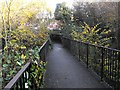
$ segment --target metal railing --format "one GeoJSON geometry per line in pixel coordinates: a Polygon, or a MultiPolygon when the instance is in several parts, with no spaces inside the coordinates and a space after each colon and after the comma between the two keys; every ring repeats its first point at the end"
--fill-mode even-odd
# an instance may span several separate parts
{"type": "Polygon", "coordinates": [[[24,66],[13,78],[5,87],[5,90],[16,89],[14,90],[23,89],[24,90],[25,88],[26,83],[27,84],[29,78],[27,77],[30,77],[30,62],[29,62],[24,65],[24,66]]]}
{"type": "Polygon", "coordinates": [[[45,61],[46,59],[47,53],[48,55],[50,41],[48,39],[40,48],[39,52],[40,60],[45,61]]]}
{"type": "Polygon", "coordinates": [[[113,48],[108,48],[101,46],[94,45],[87,43],[74,40],[69,39],[64,37],[62,37],[62,42],[65,47],[68,48],[75,57],[83,62],[84,62],[85,65],[89,68],[93,70],[101,79],[101,81],[104,81],[110,86],[117,90],[119,90],[120,88],[120,50],[112,49],[113,48]]]}
{"type": "MultiPolygon", "coordinates": [[[[5,87],[4,89],[7,90],[12,90],[10,89],[15,90],[21,89],[19,90],[25,90],[25,88],[29,88],[28,83],[30,82],[32,85],[33,83],[32,88],[36,87],[35,88],[37,87],[33,86],[34,84],[31,80],[31,83],[29,79],[30,77],[31,71],[30,70],[32,62],[31,64],[31,62],[27,62],[23,67],[13,78],[5,87]]],[[[40,48],[39,54],[40,56],[40,60],[45,61],[45,58],[49,50],[49,40],[47,40],[40,48]]]]}

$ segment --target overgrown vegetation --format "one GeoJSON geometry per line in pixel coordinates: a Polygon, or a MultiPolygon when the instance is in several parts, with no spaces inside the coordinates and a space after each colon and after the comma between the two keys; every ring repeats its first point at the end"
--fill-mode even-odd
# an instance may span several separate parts
{"type": "Polygon", "coordinates": [[[101,30],[101,28],[97,27],[100,25],[98,24],[93,27],[90,27],[88,24],[84,23],[84,25],[81,25],[82,28],[80,32],[78,32],[74,30],[73,31],[71,34],[71,36],[74,40],[86,42],[96,45],[108,47],[110,45],[110,41],[111,37],[106,37],[104,36],[110,32],[112,31],[108,30],[105,30],[107,29],[101,30]]]}
{"type": "Polygon", "coordinates": [[[73,39],[75,38],[79,40],[82,38],[81,40],[87,42],[94,44],[100,44],[98,45],[108,46],[114,48],[119,48],[119,40],[118,42],[119,34],[118,36],[119,30],[118,31],[119,25],[119,21],[118,14],[119,2],[85,2],[81,2],[78,0],[76,1],[75,1],[73,5],[73,9],[68,8],[65,4],[65,3],[58,4],[55,11],[55,19],[60,21],[61,29],[64,36],[71,38],[70,34],[71,35],[72,33],[72,37],[73,39]],[[104,42],[104,44],[101,44],[101,42],[104,42]],[[106,43],[109,43],[109,45],[106,45],[106,43]],[[110,11],[113,10],[113,12],[110,11]],[[98,30],[99,29],[101,30],[98,30]],[[77,36],[74,36],[75,35],[77,36]]]}
{"type": "Polygon", "coordinates": [[[44,62],[40,60],[39,53],[39,47],[35,47],[34,49],[30,49],[29,52],[29,57],[31,61],[31,66],[30,71],[31,71],[29,80],[28,81],[28,87],[34,89],[34,87],[39,88],[43,88],[44,86],[44,80],[43,82],[44,78],[44,75],[46,70],[46,66],[47,62],[44,62]]]}
{"type": "MultiPolygon", "coordinates": [[[[0,37],[2,40],[2,45],[6,46],[1,48],[5,51],[4,52],[2,55],[2,59],[1,57],[0,60],[2,64],[2,68],[0,68],[2,72],[0,79],[1,82],[2,80],[2,85],[3,89],[4,87],[15,75],[23,66],[27,61],[31,61],[34,62],[36,58],[38,64],[39,60],[39,58],[38,51],[36,51],[36,47],[38,50],[40,47],[45,41],[48,37],[48,32],[46,26],[48,24],[49,19],[50,11],[46,5],[46,3],[41,0],[32,0],[26,3],[26,0],[4,0],[0,2],[0,37]],[[41,14],[43,15],[44,13],[45,12],[48,14],[45,16],[41,16],[41,14]],[[34,53],[29,52],[31,51],[34,51],[34,53]]],[[[38,72],[36,70],[35,73],[39,73],[43,74],[45,68],[42,66],[38,67],[38,65],[33,64],[32,66],[32,70],[33,69],[37,68],[38,72]],[[34,65],[36,66],[33,66],[34,65]]],[[[37,79],[35,80],[36,84],[38,84],[37,79]]],[[[43,63],[40,64],[43,65],[43,63]]],[[[40,76],[41,78],[41,75],[40,76]]]]}

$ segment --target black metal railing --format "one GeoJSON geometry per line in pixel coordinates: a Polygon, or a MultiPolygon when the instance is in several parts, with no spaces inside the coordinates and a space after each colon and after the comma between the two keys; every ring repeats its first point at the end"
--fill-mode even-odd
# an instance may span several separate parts
{"type": "Polygon", "coordinates": [[[120,50],[112,49],[113,48],[108,48],[101,46],[94,45],[87,43],[74,40],[69,39],[64,37],[62,37],[62,42],[65,47],[68,48],[75,57],[83,62],[84,62],[85,65],[96,73],[101,79],[101,81],[104,81],[110,86],[117,90],[119,90],[120,88],[120,50]]]}
{"type": "MultiPolygon", "coordinates": [[[[21,89],[19,90],[25,90],[25,88],[29,88],[28,83],[34,84],[32,86],[32,88],[36,87],[35,88],[37,87],[33,86],[35,84],[31,81],[30,83],[29,77],[30,79],[31,70],[30,72],[31,68],[31,64],[33,64],[31,62],[27,62],[23,67],[13,78],[5,87],[4,89],[7,90],[12,90],[10,89],[15,90],[21,89]]],[[[39,51],[40,59],[40,60],[45,61],[45,58],[49,50],[49,40],[47,40],[40,48],[40,53],[39,51]]]]}
{"type": "Polygon", "coordinates": [[[24,90],[29,78],[30,72],[30,62],[27,62],[24,66],[13,78],[5,87],[5,90],[7,90],[14,89],[12,90],[16,89],[14,90],[23,89],[24,90]]]}
{"type": "Polygon", "coordinates": [[[39,52],[40,60],[45,61],[46,59],[46,57],[49,51],[49,47],[50,41],[48,39],[40,48],[39,52]]]}

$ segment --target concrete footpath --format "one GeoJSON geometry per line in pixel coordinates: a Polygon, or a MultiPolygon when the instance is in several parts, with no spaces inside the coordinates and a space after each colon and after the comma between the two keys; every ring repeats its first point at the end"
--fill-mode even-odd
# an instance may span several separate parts
{"type": "Polygon", "coordinates": [[[45,84],[46,88],[105,88],[105,86],[98,81],[94,76],[94,75],[90,73],[90,72],[82,63],[77,60],[71,55],[69,51],[68,51],[59,43],[54,43],[53,46],[53,48],[50,52],[47,58],[48,64],[47,63],[47,68],[45,78],[45,84]]]}

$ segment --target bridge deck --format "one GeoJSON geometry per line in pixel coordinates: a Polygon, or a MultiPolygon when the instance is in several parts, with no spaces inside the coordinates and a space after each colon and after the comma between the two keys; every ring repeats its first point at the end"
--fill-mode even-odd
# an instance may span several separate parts
{"type": "Polygon", "coordinates": [[[47,58],[48,64],[47,63],[47,68],[45,78],[45,84],[47,88],[105,88],[105,86],[96,79],[93,74],[91,74],[89,70],[80,62],[73,57],[60,43],[55,43],[53,44],[53,48],[50,52],[47,58]]]}

